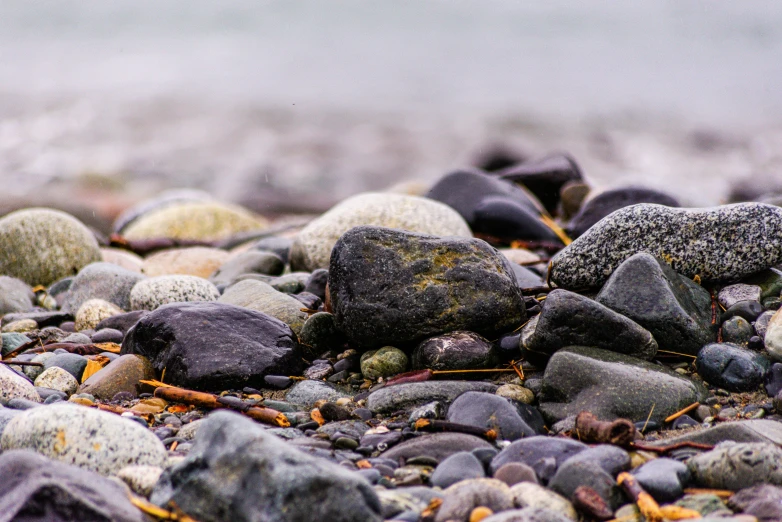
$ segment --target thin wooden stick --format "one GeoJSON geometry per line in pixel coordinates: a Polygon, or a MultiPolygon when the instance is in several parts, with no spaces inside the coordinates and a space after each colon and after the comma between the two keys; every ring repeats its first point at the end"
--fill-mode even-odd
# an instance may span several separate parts
{"type": "Polygon", "coordinates": [[[1,364],[10,365],[26,366],[37,367],[43,367],[45,364],[37,362],[23,361],[10,360],[8,361],[0,361],[1,364]]]}
{"type": "Polygon", "coordinates": [[[668,423],[673,421],[685,414],[696,409],[700,404],[698,401],[667,417],[663,422],[668,423]]]}
{"type": "Polygon", "coordinates": [[[659,506],[649,493],[644,490],[632,475],[626,472],[621,472],[617,477],[617,484],[637,505],[641,513],[648,522],[662,522],[663,516],[659,506]]]}
{"type": "Polygon", "coordinates": [[[676,352],[665,350],[660,350],[658,349],[657,353],[659,354],[660,353],[674,355],[684,357],[688,357],[693,359],[697,359],[697,357],[692,355],[676,352]]]}

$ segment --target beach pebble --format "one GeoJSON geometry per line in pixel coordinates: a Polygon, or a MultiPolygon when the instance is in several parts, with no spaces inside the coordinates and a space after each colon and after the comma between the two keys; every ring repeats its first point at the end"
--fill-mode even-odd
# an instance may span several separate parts
{"type": "Polygon", "coordinates": [[[591,299],[569,291],[560,289],[550,292],[542,305],[541,313],[530,320],[522,331],[521,342],[526,350],[550,355],[560,348],[568,346],[589,346],[608,350],[645,359],[652,359],[657,353],[657,343],[651,333],[632,320],[591,299]]]}
{"type": "Polygon", "coordinates": [[[130,295],[131,309],[136,310],[154,310],[163,305],[170,303],[208,301],[215,301],[220,297],[220,293],[214,285],[205,279],[187,275],[166,275],[145,279],[134,285],[130,295]]]}
{"type": "Polygon", "coordinates": [[[238,277],[244,274],[261,274],[275,276],[282,274],[286,265],[279,256],[273,253],[254,250],[250,250],[231,257],[222,263],[213,273],[209,275],[211,281],[217,284],[221,283],[228,284],[232,282],[238,277]]]}
{"type": "Polygon", "coordinates": [[[451,455],[461,452],[472,452],[476,450],[493,449],[489,443],[476,436],[458,433],[435,433],[419,436],[399,443],[382,453],[380,457],[396,462],[400,459],[407,460],[418,457],[426,457],[438,462],[442,462],[451,455]]]}
{"type": "Polygon", "coordinates": [[[729,506],[736,511],[749,515],[755,516],[759,521],[770,522],[778,520],[782,520],[782,488],[773,485],[765,484],[761,484],[740,490],[728,500],[729,506]]]}
{"type": "Polygon", "coordinates": [[[273,435],[266,433],[263,427],[238,413],[218,411],[209,415],[199,430],[193,446],[185,459],[163,473],[152,494],[151,501],[159,506],[172,502],[186,508],[189,515],[198,520],[332,520],[338,522],[378,522],[382,521],[380,501],[368,482],[358,475],[325,460],[313,457],[297,450],[273,435]]]}
{"type": "Polygon", "coordinates": [[[304,324],[308,318],[307,314],[301,311],[302,303],[290,296],[275,289],[267,283],[254,280],[243,280],[231,286],[219,298],[217,302],[239,306],[258,311],[276,318],[285,323],[298,335],[301,331],[304,324]]]}
{"type": "Polygon", "coordinates": [[[462,480],[477,478],[482,478],[486,475],[482,464],[471,452],[462,452],[451,455],[440,463],[435,470],[430,479],[431,485],[445,489],[462,480]]]}
{"type": "Polygon", "coordinates": [[[0,316],[9,313],[28,312],[33,306],[33,301],[35,297],[29,285],[22,280],[2,275],[0,278],[0,316]]]}
{"type": "Polygon", "coordinates": [[[199,241],[214,241],[227,238],[239,233],[264,229],[269,223],[263,218],[239,206],[225,203],[188,201],[175,203],[146,211],[121,229],[121,232],[126,239],[137,240],[164,238],[199,241]]]}
{"type": "Polygon", "coordinates": [[[668,264],[645,253],[638,253],[620,264],[597,295],[594,300],[633,320],[651,333],[657,342],[659,349],[692,355],[696,355],[705,344],[716,341],[718,326],[712,324],[711,297],[708,291],[688,279],[677,274],[668,264]]]}
{"type": "Polygon", "coordinates": [[[739,283],[726,286],[720,290],[717,297],[720,304],[724,309],[728,309],[737,303],[744,301],[761,301],[761,286],[744,284],[739,283]]]}
{"type": "Polygon", "coordinates": [[[575,496],[576,489],[582,486],[590,488],[612,509],[619,508],[624,498],[613,476],[605,471],[598,463],[586,460],[577,460],[578,456],[567,460],[559,466],[556,473],[547,484],[550,489],[568,499],[572,502],[575,496]]]}
{"type": "Polygon", "coordinates": [[[140,274],[144,261],[142,257],[132,252],[119,248],[104,247],[100,248],[101,256],[103,262],[115,265],[131,272],[140,274]]]}
{"type": "Polygon", "coordinates": [[[755,334],[755,332],[752,326],[744,317],[735,316],[722,323],[722,332],[723,342],[730,343],[743,346],[747,346],[750,340],[755,334]]]}
{"type": "Polygon", "coordinates": [[[332,401],[336,401],[343,398],[348,398],[351,396],[338,389],[332,384],[320,381],[308,380],[298,382],[290,388],[286,394],[286,401],[292,404],[296,404],[308,408],[312,408],[316,402],[321,400],[332,401]]]}
{"type": "Polygon", "coordinates": [[[737,443],[721,445],[710,451],[692,457],[687,464],[692,476],[693,484],[705,488],[726,489],[734,491],[760,484],[782,485],[782,468],[779,464],[782,459],[782,450],[777,445],[766,443],[737,443]]]}
{"type": "Polygon", "coordinates": [[[596,224],[552,259],[550,277],[552,282],[563,288],[576,289],[600,286],[624,260],[642,251],[665,260],[679,273],[689,278],[697,275],[704,281],[734,280],[779,264],[782,260],[782,209],[759,203],[746,203],[703,209],[677,209],[659,205],[642,203],[617,210],[596,224]]]}
{"type": "Polygon", "coordinates": [[[44,363],[44,369],[48,369],[54,367],[58,367],[63,369],[70,373],[79,382],[88,363],[88,360],[83,356],[73,353],[56,353],[51,357],[47,357],[40,361],[44,363]]]}
{"type": "Polygon", "coordinates": [[[456,331],[429,338],[421,343],[414,349],[412,356],[412,369],[451,370],[483,369],[495,367],[499,362],[499,355],[495,345],[476,333],[463,331],[456,331]]]}
{"type": "Polygon", "coordinates": [[[361,371],[365,378],[374,380],[380,377],[389,377],[406,371],[408,364],[408,356],[401,350],[391,346],[387,346],[379,349],[366,352],[361,355],[360,361],[361,371]]]}
{"type": "Polygon", "coordinates": [[[145,522],[148,518],[130,502],[125,488],[113,481],[91,471],[46,458],[30,451],[16,450],[4,452],[0,457],[0,476],[13,478],[13,480],[4,480],[0,485],[0,510],[5,520],[49,520],[54,521],[83,520],[110,520],[114,522],[145,522]]]}
{"type": "Polygon", "coordinates": [[[446,205],[428,198],[388,193],[363,193],[346,199],[310,223],[299,232],[292,245],[290,263],[293,270],[312,271],[319,268],[328,269],[332,249],[339,238],[350,229],[363,225],[392,228],[433,235],[469,237],[473,235],[468,226],[455,210],[446,205]]]}
{"type": "Polygon", "coordinates": [[[438,401],[450,404],[454,400],[460,395],[466,392],[473,391],[494,393],[498,389],[496,385],[487,382],[473,381],[432,381],[405,383],[381,388],[371,393],[367,399],[367,407],[375,413],[387,413],[418,406],[434,401],[438,401]]]}
{"type": "Polygon", "coordinates": [[[32,208],[13,212],[0,219],[0,274],[18,278],[31,286],[40,285],[47,286],[63,277],[75,275],[82,267],[101,259],[98,244],[92,232],[75,218],[61,211],[39,208],[32,208]]]}
{"type": "Polygon", "coordinates": [[[642,488],[661,504],[673,502],[682,497],[684,488],[688,487],[690,480],[690,473],[685,463],[669,458],[656,458],[635,469],[632,473],[642,488]]]}
{"type": "Polygon", "coordinates": [[[198,246],[193,247],[175,248],[158,251],[145,258],[142,268],[142,273],[150,277],[166,275],[190,275],[207,279],[224,263],[230,258],[230,254],[222,249],[198,246]]]}
{"type": "MultiPolygon", "coordinates": [[[[33,381],[46,369],[44,364],[44,367],[34,366],[27,366],[23,367],[23,373],[33,381]]],[[[50,358],[57,357],[57,355],[51,352],[45,352],[40,354],[36,354],[29,362],[44,363],[50,358]]]]}
{"type": "Polygon", "coordinates": [[[525,161],[503,168],[498,174],[502,178],[524,186],[544,205],[548,212],[554,214],[558,206],[562,187],[569,183],[575,183],[583,180],[580,168],[576,162],[570,155],[562,153],[554,153],[533,161],[525,161]]]}
{"type": "Polygon", "coordinates": [[[75,315],[75,328],[77,331],[88,330],[94,330],[97,325],[103,320],[114,315],[118,315],[124,312],[120,308],[110,302],[99,299],[91,299],[82,303],[75,315]]]}
{"type": "Polygon", "coordinates": [[[114,474],[127,465],[149,465],[162,466],[166,456],[166,450],[158,438],[150,431],[133,422],[114,414],[67,403],[62,402],[27,410],[11,420],[3,431],[0,440],[0,445],[4,451],[14,449],[31,449],[44,456],[106,475],[114,474]]]}
{"type": "Polygon", "coordinates": [[[549,489],[530,481],[514,484],[510,490],[515,506],[519,508],[536,508],[549,510],[559,514],[569,520],[578,520],[577,514],[572,504],[569,500],[549,489]]]}
{"type": "Polygon", "coordinates": [[[482,392],[472,392],[468,391],[457,397],[449,407],[446,420],[459,424],[468,425],[487,430],[491,429],[495,431],[498,439],[514,441],[522,437],[536,436],[536,431],[525,422],[511,403],[506,399],[490,393],[482,392]]]}
{"type": "Polygon", "coordinates": [[[533,507],[529,507],[521,509],[516,509],[495,514],[481,520],[483,522],[568,522],[572,520],[558,512],[543,508],[533,507]]]}
{"type": "Polygon", "coordinates": [[[18,319],[20,320],[10,321],[2,326],[2,333],[24,333],[32,331],[38,328],[38,324],[35,320],[31,319],[18,319]]]}
{"type": "Polygon", "coordinates": [[[93,299],[99,299],[107,301],[124,310],[129,310],[131,306],[130,299],[130,294],[134,285],[145,277],[141,274],[136,273],[110,263],[98,262],[82,268],[73,280],[68,291],[65,295],[61,305],[62,310],[76,313],[84,302],[93,299]]]}
{"type": "Polygon", "coordinates": [[[260,312],[222,303],[195,302],[167,304],[143,317],[126,335],[122,345],[122,354],[137,354],[148,358],[157,372],[166,371],[166,382],[189,389],[210,390],[240,389],[246,386],[263,387],[263,376],[270,374],[298,375],[302,368],[300,353],[293,332],[281,321],[260,312]]]}
{"type": "Polygon", "coordinates": [[[304,345],[314,354],[321,354],[330,350],[335,350],[343,346],[345,342],[345,337],[338,329],[333,314],[325,312],[319,312],[309,316],[303,324],[299,333],[300,342],[304,345]]]}
{"type": "Polygon", "coordinates": [[[123,468],[117,472],[116,476],[128,485],[133,492],[144,497],[149,497],[163,471],[161,467],[157,466],[143,465],[132,465],[123,468]]]}
{"type": "Polygon", "coordinates": [[[693,403],[705,400],[707,392],[704,386],[661,366],[635,358],[595,348],[570,347],[555,352],[545,370],[539,408],[545,419],[553,423],[587,410],[604,420],[627,418],[634,422],[648,419],[659,423],[668,416],[693,403]]]}
{"type": "Polygon", "coordinates": [[[561,464],[574,455],[588,449],[586,445],[575,440],[564,438],[555,438],[543,436],[536,436],[520,439],[505,447],[492,460],[489,471],[493,474],[505,464],[512,462],[522,462],[535,470],[539,480],[544,484],[552,478],[561,464]]]}
{"type": "Polygon", "coordinates": [[[444,498],[435,518],[435,522],[448,522],[453,521],[468,522],[470,514],[475,508],[481,506],[486,507],[495,513],[511,509],[514,507],[509,488],[505,483],[495,479],[487,478],[475,478],[461,481],[451,486],[444,491],[444,498]]]}
{"type": "Polygon", "coordinates": [[[101,400],[111,400],[117,393],[128,393],[132,398],[139,395],[140,380],[154,380],[156,376],[154,368],[146,357],[133,354],[125,354],[113,361],[83,382],[79,389],[80,393],[88,393],[101,400]]]}
{"type": "Polygon", "coordinates": [[[38,387],[51,389],[63,392],[69,396],[76,392],[79,386],[78,381],[70,373],[63,369],[58,367],[50,367],[42,372],[35,380],[34,384],[38,387]]]}
{"type": "Polygon", "coordinates": [[[526,316],[523,300],[507,262],[497,251],[481,240],[428,236],[390,229],[364,226],[355,228],[344,234],[334,246],[329,272],[329,282],[331,303],[338,325],[353,343],[366,348],[398,343],[411,343],[439,334],[457,330],[469,330],[485,336],[492,336],[518,327],[526,316]]]}
{"type": "Polygon", "coordinates": [[[782,309],[780,309],[771,317],[766,330],[764,340],[765,346],[770,356],[776,361],[782,361],[782,309]]]}
{"type": "Polygon", "coordinates": [[[6,405],[12,399],[17,398],[21,398],[37,402],[41,402],[41,398],[35,389],[32,383],[5,365],[0,364],[0,405],[6,405]]]}
{"type": "Polygon", "coordinates": [[[759,387],[763,380],[769,365],[767,360],[759,354],[729,343],[712,343],[701,349],[695,362],[698,373],[705,381],[714,386],[735,392],[754,391],[759,387]]]}
{"type": "Polygon", "coordinates": [[[504,398],[509,399],[525,404],[533,404],[535,396],[531,390],[520,385],[510,383],[501,385],[496,391],[496,395],[504,398]]]}

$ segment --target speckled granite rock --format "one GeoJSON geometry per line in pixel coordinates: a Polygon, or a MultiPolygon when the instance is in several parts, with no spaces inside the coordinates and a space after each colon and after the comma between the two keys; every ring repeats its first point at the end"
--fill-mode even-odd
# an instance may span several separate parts
{"type": "Polygon", "coordinates": [[[100,262],[90,264],[82,269],[74,279],[61,304],[61,309],[66,312],[75,313],[83,303],[91,299],[100,299],[110,302],[124,310],[129,310],[131,305],[130,300],[130,294],[134,285],[145,277],[141,274],[130,271],[111,263],[100,262]]]}
{"type": "Polygon", "coordinates": [[[338,325],[357,346],[368,348],[390,344],[399,347],[442,333],[458,330],[472,331],[490,338],[520,325],[526,317],[525,307],[514,276],[505,258],[483,240],[431,236],[378,227],[363,226],[354,228],[342,236],[334,247],[329,270],[329,282],[331,303],[338,325]]]}
{"type": "Polygon", "coordinates": [[[42,372],[36,379],[34,384],[38,387],[51,389],[63,392],[69,396],[76,392],[79,385],[78,381],[67,371],[58,367],[50,367],[42,372]]]}
{"type": "Polygon", "coordinates": [[[0,436],[0,446],[3,450],[18,449],[29,449],[48,457],[106,475],[114,474],[124,467],[132,464],[162,466],[166,458],[166,449],[155,435],[135,422],[107,412],[67,403],[61,403],[27,410],[10,421],[0,436]]]}
{"type": "Polygon", "coordinates": [[[261,281],[247,279],[239,282],[228,288],[218,300],[219,302],[243,307],[262,312],[278,319],[289,325],[294,332],[298,335],[309,316],[300,310],[304,305],[299,301],[288,295],[278,291],[268,284],[261,281]]]}
{"type": "Polygon", "coordinates": [[[762,483],[777,485],[782,485],[782,469],[779,464],[782,460],[782,449],[775,445],[767,443],[738,443],[729,445],[719,446],[713,450],[693,457],[688,462],[688,467],[692,475],[694,484],[703,487],[721,489],[738,490],[762,483]]]}
{"type": "Polygon", "coordinates": [[[604,420],[612,420],[619,417],[637,421],[644,421],[652,410],[651,420],[660,422],[668,416],[693,403],[703,401],[708,394],[704,386],[663,367],[635,358],[595,348],[569,347],[557,351],[551,358],[545,370],[539,408],[548,421],[553,423],[585,410],[589,411],[604,420]]]}
{"type": "Polygon", "coordinates": [[[10,400],[14,398],[23,398],[37,402],[41,402],[41,398],[35,389],[32,383],[9,368],[5,365],[0,364],[0,405],[5,405],[10,400]]]}
{"type": "Polygon", "coordinates": [[[758,203],[743,203],[704,209],[678,209],[652,204],[638,204],[618,210],[603,219],[553,258],[551,270],[551,281],[560,287],[576,289],[600,286],[623,260],[639,252],[647,252],[666,261],[678,272],[691,278],[698,274],[705,281],[736,279],[765,269],[782,262],[782,208],[758,203]]]}
{"type": "Polygon", "coordinates": [[[309,224],[299,233],[292,246],[290,262],[293,270],[311,271],[320,268],[328,268],[332,248],[340,237],[351,228],[363,225],[381,226],[434,235],[471,237],[472,234],[467,224],[456,211],[446,205],[426,198],[390,193],[364,193],[346,199],[309,224]]]}
{"type": "Polygon", "coordinates": [[[542,304],[542,310],[540,314],[532,318],[522,331],[521,341],[525,349],[549,355],[562,347],[575,345],[596,347],[645,359],[652,359],[657,353],[657,344],[651,333],[630,319],[591,299],[569,291],[558,289],[549,293],[547,298],[542,304]]]}
{"type": "Polygon", "coordinates": [[[31,285],[48,285],[67,276],[75,275],[82,267],[101,259],[98,243],[89,229],[75,218],[66,213],[49,209],[33,208],[13,212],[0,219],[0,274],[16,277],[31,285]]]}
{"type": "Polygon", "coordinates": [[[75,315],[75,328],[77,331],[93,329],[103,320],[116,315],[122,314],[124,311],[112,303],[101,299],[91,299],[82,303],[75,315]]]}
{"type": "Polygon", "coordinates": [[[136,284],[133,288],[130,295],[131,309],[136,310],[154,310],[161,306],[169,303],[180,302],[215,301],[221,296],[215,286],[205,279],[193,276],[183,275],[169,275],[145,279],[136,284]]]}

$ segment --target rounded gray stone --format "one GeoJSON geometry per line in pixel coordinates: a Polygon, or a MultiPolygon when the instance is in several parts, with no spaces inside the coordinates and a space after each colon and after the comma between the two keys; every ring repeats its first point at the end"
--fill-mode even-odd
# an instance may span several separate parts
{"type": "Polygon", "coordinates": [[[408,363],[408,356],[401,350],[391,346],[387,346],[377,350],[373,350],[366,352],[361,356],[360,361],[361,371],[365,378],[374,380],[380,377],[387,377],[402,373],[407,369],[408,363]]]}
{"type": "Polygon", "coordinates": [[[79,386],[78,381],[67,371],[58,367],[50,367],[42,372],[35,380],[34,386],[56,390],[65,393],[69,396],[76,392],[79,386]]]}
{"type": "Polygon", "coordinates": [[[515,505],[520,508],[536,508],[549,510],[557,513],[569,520],[577,520],[578,516],[571,502],[564,497],[545,487],[533,482],[523,482],[511,486],[511,493],[515,505]]]}
{"type": "Polygon", "coordinates": [[[8,313],[25,312],[29,311],[33,306],[33,301],[35,297],[31,289],[25,282],[15,278],[6,276],[0,276],[0,316],[8,313]]]}
{"type": "Polygon", "coordinates": [[[371,393],[367,399],[367,408],[377,413],[387,413],[422,405],[434,401],[439,401],[450,403],[463,393],[470,391],[474,391],[494,393],[498,389],[496,385],[490,383],[473,381],[427,381],[399,384],[381,388],[371,393]]]}
{"type": "Polygon", "coordinates": [[[286,399],[289,403],[296,404],[310,408],[319,400],[324,400],[333,402],[341,398],[349,398],[350,396],[329,383],[313,380],[305,380],[297,383],[287,392],[286,399]]]}
{"type": "Polygon", "coordinates": [[[132,310],[154,310],[165,304],[178,302],[215,301],[220,297],[219,291],[213,284],[205,279],[187,275],[167,275],[141,280],[131,289],[130,302],[132,310]]]}
{"type": "Polygon", "coordinates": [[[779,264],[782,260],[782,208],[759,203],[744,203],[701,209],[681,209],[652,204],[637,204],[614,212],[596,224],[552,259],[550,278],[557,286],[570,289],[599,287],[622,261],[639,252],[646,252],[667,261],[678,273],[691,278],[697,275],[704,281],[734,280],[779,264]]]}
{"type": "Polygon", "coordinates": [[[35,389],[32,383],[9,368],[5,365],[0,364],[0,405],[6,405],[11,399],[18,398],[27,399],[36,402],[41,402],[41,398],[35,389]]]}
{"type": "Polygon", "coordinates": [[[13,212],[0,219],[0,274],[16,277],[32,286],[39,285],[47,286],[56,281],[65,277],[75,275],[82,268],[92,262],[100,261],[101,255],[97,241],[88,228],[75,218],[63,212],[44,208],[33,208],[13,212]]]}
{"type": "Polygon", "coordinates": [[[782,450],[774,444],[766,443],[738,443],[721,445],[711,451],[692,457],[688,462],[688,468],[692,474],[693,482],[699,486],[708,488],[738,490],[764,483],[776,485],[782,485],[782,450]]]}
{"type": "Polygon", "coordinates": [[[87,301],[93,299],[101,299],[109,302],[124,310],[131,310],[130,293],[135,284],[141,280],[145,279],[144,275],[126,269],[112,263],[98,262],[89,265],[80,270],[74,279],[61,305],[63,311],[74,313],[87,301]]]}
{"type": "Polygon", "coordinates": [[[298,335],[309,315],[301,311],[304,306],[301,302],[290,296],[275,289],[268,284],[260,281],[247,279],[239,282],[228,288],[218,300],[219,302],[243,307],[262,312],[276,318],[285,323],[298,335]]]}
{"type": "Polygon", "coordinates": [[[29,449],[50,458],[75,465],[105,475],[115,474],[121,469],[130,465],[142,465],[163,466],[167,455],[166,450],[161,441],[150,431],[131,420],[109,413],[73,404],[56,403],[48,406],[27,410],[10,421],[0,436],[0,446],[3,450],[18,449],[29,449]]]}

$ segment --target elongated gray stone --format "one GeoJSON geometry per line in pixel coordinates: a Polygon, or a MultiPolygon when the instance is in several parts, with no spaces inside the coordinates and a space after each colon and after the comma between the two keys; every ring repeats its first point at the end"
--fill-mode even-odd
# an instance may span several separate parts
{"type": "Polygon", "coordinates": [[[639,252],[647,252],[666,261],[679,273],[691,278],[697,275],[704,281],[734,280],[779,264],[782,260],[782,208],[759,203],[744,203],[703,209],[680,209],[652,204],[637,204],[614,212],[596,224],[553,258],[549,279],[559,287],[571,289],[599,287],[624,260],[639,252]]]}
{"type": "Polygon", "coordinates": [[[408,383],[385,387],[371,393],[367,399],[367,407],[372,411],[382,413],[395,411],[435,401],[442,401],[450,403],[460,395],[468,391],[495,392],[498,387],[490,383],[465,381],[428,381],[422,382],[408,383]]]}

